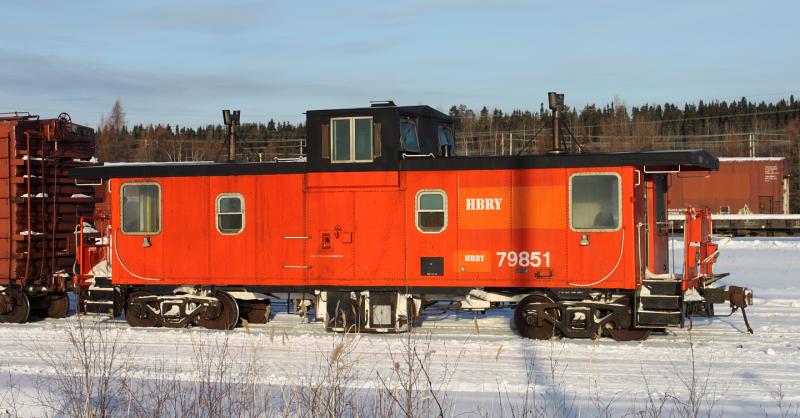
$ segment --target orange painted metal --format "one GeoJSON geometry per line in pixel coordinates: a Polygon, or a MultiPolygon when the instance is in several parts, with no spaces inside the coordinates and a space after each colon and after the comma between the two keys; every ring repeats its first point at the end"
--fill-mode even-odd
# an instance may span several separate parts
{"type": "Polygon", "coordinates": [[[669,273],[669,239],[670,227],[667,218],[667,199],[666,192],[668,180],[667,175],[657,175],[648,179],[645,184],[647,196],[646,200],[647,208],[636,210],[646,210],[647,216],[647,224],[649,227],[647,237],[643,239],[643,243],[647,243],[644,249],[647,255],[648,261],[647,265],[651,272],[657,274],[669,273]]]}
{"type": "Polygon", "coordinates": [[[639,246],[637,224],[646,220],[644,211],[635,214],[633,202],[643,197],[641,175],[632,167],[602,168],[572,168],[325,173],[113,179],[110,186],[113,282],[118,285],[221,285],[321,287],[338,286],[352,288],[392,286],[425,287],[511,287],[636,289],[642,268],[634,250],[639,246]],[[622,213],[619,230],[592,232],[571,230],[569,215],[569,179],[574,173],[618,173],[621,183],[622,213]],[[161,189],[161,232],[151,235],[127,235],[120,230],[120,186],[130,182],[157,182],[161,189]],[[447,194],[447,227],[439,233],[422,233],[415,223],[416,194],[422,190],[439,190],[447,194]],[[215,229],[215,200],[220,193],[241,193],[245,202],[245,228],[239,235],[223,235],[215,229]],[[445,265],[441,275],[429,275],[421,270],[421,258],[442,257],[445,265]]]}
{"type": "Polygon", "coordinates": [[[702,279],[713,277],[713,266],[717,258],[717,244],[713,243],[711,238],[712,224],[709,208],[699,209],[689,207],[686,212],[684,235],[684,272],[682,284],[682,289],[685,290],[698,287],[702,279]]]}
{"type": "Polygon", "coordinates": [[[80,218],[80,225],[87,225],[81,228],[77,234],[78,244],[77,259],[76,257],[77,269],[75,278],[76,284],[82,286],[88,286],[92,283],[88,280],[95,278],[92,274],[92,268],[102,261],[109,259],[109,250],[110,246],[107,234],[109,218],[103,214],[102,210],[97,210],[97,216],[85,216],[80,218]]]}

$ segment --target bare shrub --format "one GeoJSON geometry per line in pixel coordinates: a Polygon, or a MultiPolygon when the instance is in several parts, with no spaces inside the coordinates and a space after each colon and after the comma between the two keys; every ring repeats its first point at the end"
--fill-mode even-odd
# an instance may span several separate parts
{"type": "Polygon", "coordinates": [[[15,417],[19,416],[19,409],[18,409],[21,392],[18,382],[19,378],[14,376],[11,372],[10,367],[7,370],[7,379],[6,386],[0,393],[0,418],[11,417],[15,417]]]}
{"type": "Polygon", "coordinates": [[[608,418],[616,417],[619,414],[614,411],[614,406],[621,397],[621,393],[617,392],[609,397],[605,397],[601,394],[599,386],[596,380],[594,382],[594,388],[591,392],[590,396],[590,400],[595,410],[595,417],[608,418]]]}
{"type": "Polygon", "coordinates": [[[505,416],[504,412],[508,411],[509,415],[514,418],[532,417],[536,416],[537,390],[537,382],[538,378],[535,368],[535,352],[526,350],[524,353],[525,357],[525,374],[526,378],[525,385],[525,392],[512,398],[508,391],[507,387],[502,386],[498,380],[498,401],[501,417],[505,416]]]}
{"type": "Polygon", "coordinates": [[[673,373],[681,383],[683,393],[675,393],[671,395],[674,405],[675,411],[679,416],[695,418],[703,416],[708,417],[714,416],[714,410],[726,392],[727,388],[720,388],[711,381],[711,375],[713,363],[709,362],[706,366],[704,371],[700,370],[695,350],[695,344],[692,338],[692,330],[687,330],[688,340],[689,362],[683,367],[672,362],[673,373]]]}
{"type": "Polygon", "coordinates": [[[37,402],[47,416],[97,417],[102,418],[115,416],[119,412],[127,409],[126,389],[129,377],[129,365],[125,341],[121,340],[120,333],[106,329],[101,325],[86,323],[79,316],[77,322],[67,326],[66,336],[69,342],[69,350],[65,353],[54,352],[48,345],[48,341],[35,341],[33,351],[51,368],[51,374],[37,377],[35,382],[37,402]]]}
{"type": "MultiPolygon", "coordinates": [[[[508,392],[507,388],[498,385],[499,404],[502,417],[506,411],[512,418],[542,417],[567,417],[575,414],[575,396],[567,387],[567,382],[564,376],[568,365],[560,362],[559,358],[564,348],[563,344],[556,353],[556,341],[552,340],[549,343],[549,352],[547,357],[546,370],[542,372],[538,371],[535,352],[531,349],[525,351],[526,390],[522,394],[512,397],[508,392]]],[[[610,409],[610,404],[606,407],[610,409]]]]}
{"type": "Polygon", "coordinates": [[[181,378],[175,362],[164,359],[155,363],[153,367],[143,372],[129,387],[130,398],[133,399],[130,415],[138,417],[167,416],[187,416],[212,418],[221,417],[245,417],[268,416],[273,407],[269,384],[262,381],[263,366],[255,342],[241,347],[231,347],[230,334],[226,332],[207,337],[202,341],[192,335],[192,368],[181,378]]]}
{"type": "MultiPolygon", "coordinates": [[[[780,418],[796,418],[800,416],[800,404],[798,403],[788,402],[782,385],[779,385],[775,390],[770,393],[770,396],[775,403],[775,408],[780,418]]],[[[765,410],[764,412],[765,418],[770,416],[765,410]]]]}
{"type": "Polygon", "coordinates": [[[333,338],[329,353],[324,352],[317,357],[318,366],[306,371],[302,375],[298,384],[281,393],[281,408],[284,413],[291,412],[290,416],[305,417],[333,417],[368,416],[363,413],[367,408],[367,403],[363,394],[358,388],[357,384],[359,376],[358,369],[358,363],[353,355],[360,340],[360,336],[347,333],[343,333],[333,338]]]}
{"type": "Polygon", "coordinates": [[[634,402],[634,406],[633,408],[635,415],[645,418],[658,418],[663,416],[669,400],[673,397],[669,390],[662,393],[656,394],[651,386],[644,369],[644,365],[640,364],[641,373],[646,392],[646,397],[643,405],[637,407],[638,402],[634,402]]]}
{"type": "Polygon", "coordinates": [[[452,380],[464,355],[467,337],[455,359],[449,359],[446,351],[439,355],[443,372],[436,374],[432,371],[432,361],[437,352],[431,348],[431,332],[420,338],[419,332],[410,331],[402,339],[402,350],[398,353],[392,349],[391,343],[387,340],[387,353],[391,361],[391,371],[375,372],[379,382],[376,397],[380,411],[391,411],[396,409],[397,413],[391,413],[381,416],[401,416],[407,418],[425,416],[445,417],[451,415],[452,403],[448,398],[448,387],[452,380]]]}
{"type": "Polygon", "coordinates": [[[667,416],[688,417],[693,418],[719,416],[723,414],[715,412],[717,408],[724,399],[728,389],[727,385],[719,386],[710,379],[714,368],[713,362],[701,363],[697,357],[691,329],[687,331],[688,337],[687,345],[688,351],[686,359],[678,362],[670,360],[671,367],[664,371],[670,373],[664,376],[667,383],[667,387],[657,392],[648,379],[643,365],[641,365],[641,373],[646,392],[645,400],[634,399],[634,405],[630,411],[632,415],[648,418],[653,418],[667,416]],[[679,383],[677,390],[671,383],[675,378],[679,383]]]}

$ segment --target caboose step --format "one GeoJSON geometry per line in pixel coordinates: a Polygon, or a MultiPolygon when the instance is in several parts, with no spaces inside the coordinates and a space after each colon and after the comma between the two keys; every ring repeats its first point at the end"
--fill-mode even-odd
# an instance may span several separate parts
{"type": "Polygon", "coordinates": [[[96,277],[90,286],[80,289],[81,296],[79,300],[82,305],[77,308],[81,311],[87,313],[111,315],[113,317],[119,316],[121,312],[121,304],[122,302],[121,293],[115,289],[108,278],[96,277]]]}
{"type": "Polygon", "coordinates": [[[637,317],[639,325],[648,326],[661,325],[659,326],[677,325],[681,325],[682,320],[680,311],[656,311],[640,310],[637,317]]]}
{"type": "Polygon", "coordinates": [[[681,292],[681,280],[670,280],[652,279],[647,280],[643,280],[643,286],[649,290],[651,294],[662,295],[679,295],[681,292]]]}
{"type": "Polygon", "coordinates": [[[640,301],[642,310],[649,311],[667,310],[672,311],[679,311],[681,307],[681,300],[680,296],[664,295],[640,295],[640,301]]]}

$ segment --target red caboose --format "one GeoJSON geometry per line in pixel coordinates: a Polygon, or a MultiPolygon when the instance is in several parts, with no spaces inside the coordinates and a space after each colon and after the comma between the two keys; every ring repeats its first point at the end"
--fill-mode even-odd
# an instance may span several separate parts
{"type": "MultiPolygon", "coordinates": [[[[438,301],[457,301],[462,309],[482,310],[506,304],[516,305],[515,323],[522,335],[545,339],[556,333],[571,337],[597,337],[604,331],[621,340],[646,338],[652,329],[683,324],[687,311],[687,290],[694,305],[722,301],[726,293],[705,286],[717,278],[711,271],[715,253],[695,263],[694,278],[669,272],[665,195],[668,172],[716,169],[719,161],[705,151],[483,157],[454,157],[453,119],[431,107],[382,105],[366,108],[311,111],[307,112],[307,159],[261,163],[203,163],[116,165],[72,170],[77,179],[104,179],[112,206],[108,235],[111,282],[126,293],[126,319],[134,326],[184,326],[195,323],[211,328],[233,328],[241,316],[251,321],[266,321],[270,298],[292,298],[314,307],[314,314],[332,330],[405,331],[419,318],[422,307],[438,301]]],[[[707,231],[693,239],[697,246],[711,244],[707,231]]],[[[80,266],[84,274],[94,266],[80,266]]]]}

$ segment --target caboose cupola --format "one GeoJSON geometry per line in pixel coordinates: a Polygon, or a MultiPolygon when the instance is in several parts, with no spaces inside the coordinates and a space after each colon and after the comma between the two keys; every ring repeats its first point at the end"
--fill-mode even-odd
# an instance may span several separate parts
{"type": "Polygon", "coordinates": [[[362,170],[368,165],[375,169],[397,170],[401,160],[416,158],[436,158],[452,156],[455,148],[453,126],[455,119],[429,106],[398,106],[392,101],[372,102],[371,107],[327,110],[315,110],[307,112],[307,143],[309,164],[322,170],[341,171],[362,170]]]}

